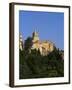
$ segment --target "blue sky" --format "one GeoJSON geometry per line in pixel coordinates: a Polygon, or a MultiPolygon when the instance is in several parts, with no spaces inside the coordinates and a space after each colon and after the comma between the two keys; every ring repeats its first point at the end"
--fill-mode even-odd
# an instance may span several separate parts
{"type": "Polygon", "coordinates": [[[36,11],[24,11],[20,10],[19,13],[19,28],[21,34],[22,34],[24,41],[28,36],[32,36],[32,32],[37,31],[39,34],[40,40],[49,40],[55,44],[57,48],[62,49],[64,49],[64,13],[59,12],[61,13],[55,12],[42,12],[38,11],[40,12],[36,11]]]}

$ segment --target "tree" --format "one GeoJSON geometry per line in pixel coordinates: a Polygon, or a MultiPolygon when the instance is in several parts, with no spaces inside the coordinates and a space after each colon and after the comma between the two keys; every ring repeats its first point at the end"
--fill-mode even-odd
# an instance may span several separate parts
{"type": "Polygon", "coordinates": [[[31,48],[32,44],[32,39],[33,38],[29,37],[25,40],[24,47],[24,49],[27,51],[31,48]]]}
{"type": "Polygon", "coordinates": [[[30,51],[32,52],[30,53],[27,52],[31,46],[32,44],[32,38],[30,37],[28,37],[25,42],[25,49],[22,51],[20,51],[20,79],[31,78],[36,78],[51,77],[63,77],[64,75],[64,62],[61,57],[60,50],[55,48],[53,52],[52,52],[46,56],[42,56],[40,53],[40,51],[35,49],[30,51]]]}

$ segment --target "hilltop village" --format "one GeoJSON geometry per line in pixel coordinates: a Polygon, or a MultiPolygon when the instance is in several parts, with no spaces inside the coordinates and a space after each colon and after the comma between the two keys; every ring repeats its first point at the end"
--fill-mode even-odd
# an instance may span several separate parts
{"type": "Polygon", "coordinates": [[[55,44],[48,40],[40,40],[39,35],[36,31],[34,33],[33,31],[31,38],[30,36],[28,37],[24,40],[21,34],[20,33],[19,42],[19,56],[20,64],[19,62],[20,69],[19,67],[20,71],[19,74],[20,72],[19,78],[22,79],[34,78],[38,78],[53,77],[63,77],[64,75],[64,51],[62,50],[58,50],[60,49],[56,48],[55,44]]]}

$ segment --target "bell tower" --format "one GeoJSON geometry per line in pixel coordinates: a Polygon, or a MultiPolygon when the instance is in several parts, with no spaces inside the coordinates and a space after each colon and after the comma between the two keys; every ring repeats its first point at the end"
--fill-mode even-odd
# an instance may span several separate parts
{"type": "Polygon", "coordinates": [[[23,48],[23,41],[21,33],[19,35],[19,48],[22,52],[23,48]]]}
{"type": "Polygon", "coordinates": [[[39,37],[37,32],[35,30],[32,35],[32,41],[33,43],[39,41],[39,37]]]}

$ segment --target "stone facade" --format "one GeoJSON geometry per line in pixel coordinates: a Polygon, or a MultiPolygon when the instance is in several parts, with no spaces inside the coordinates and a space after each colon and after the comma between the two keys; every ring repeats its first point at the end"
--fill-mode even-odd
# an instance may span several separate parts
{"type": "Polygon", "coordinates": [[[54,46],[55,47],[53,43],[49,41],[44,40],[46,41],[41,41],[40,42],[39,37],[37,32],[33,32],[32,39],[32,45],[31,49],[35,49],[40,51],[41,55],[46,55],[54,50],[54,46]]]}

